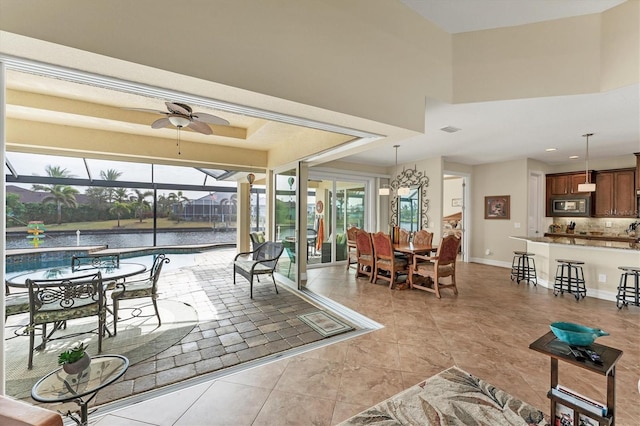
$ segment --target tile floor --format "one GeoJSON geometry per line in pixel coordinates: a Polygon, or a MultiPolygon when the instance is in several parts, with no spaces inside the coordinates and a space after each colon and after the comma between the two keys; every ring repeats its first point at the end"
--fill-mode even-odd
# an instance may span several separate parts
{"type": "MultiPolygon", "coordinates": [[[[450,290],[444,290],[442,299],[436,299],[433,294],[414,290],[389,290],[385,284],[371,284],[365,279],[354,279],[354,269],[346,271],[344,266],[310,270],[308,288],[383,324],[384,328],[363,335],[227,376],[223,376],[160,396],[133,402],[122,401],[122,408],[106,405],[93,414],[91,423],[100,426],[127,425],[333,425],[453,364],[548,412],[549,358],[527,348],[528,344],[549,331],[548,323],[561,320],[599,327],[612,334],[597,341],[625,351],[616,369],[617,380],[616,395],[617,425],[636,425],[640,414],[638,383],[640,376],[640,306],[617,310],[614,303],[588,297],[578,302],[570,295],[554,297],[550,289],[510,281],[508,269],[470,263],[458,265],[459,295],[454,296],[450,290]]],[[[560,364],[560,383],[599,400],[605,400],[605,378],[578,368],[560,364]]]]}

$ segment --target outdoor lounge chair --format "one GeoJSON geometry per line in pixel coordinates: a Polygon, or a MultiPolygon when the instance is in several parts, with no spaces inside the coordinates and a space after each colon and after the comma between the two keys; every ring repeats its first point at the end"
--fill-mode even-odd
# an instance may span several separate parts
{"type": "Polygon", "coordinates": [[[267,241],[256,249],[249,252],[242,252],[237,254],[234,259],[234,286],[236,283],[236,274],[240,274],[250,282],[250,297],[253,298],[253,278],[262,275],[270,275],[273,281],[276,293],[278,293],[277,286],[273,274],[280,256],[282,255],[284,248],[283,243],[267,241]],[[250,259],[245,258],[250,255],[250,259]]]}

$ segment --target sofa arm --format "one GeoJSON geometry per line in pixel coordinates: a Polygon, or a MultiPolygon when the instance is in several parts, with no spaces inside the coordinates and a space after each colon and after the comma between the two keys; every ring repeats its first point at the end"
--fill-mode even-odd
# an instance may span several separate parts
{"type": "Polygon", "coordinates": [[[30,426],[63,426],[62,416],[58,413],[41,407],[29,404],[23,401],[14,399],[10,397],[0,395],[0,425],[30,426]]]}

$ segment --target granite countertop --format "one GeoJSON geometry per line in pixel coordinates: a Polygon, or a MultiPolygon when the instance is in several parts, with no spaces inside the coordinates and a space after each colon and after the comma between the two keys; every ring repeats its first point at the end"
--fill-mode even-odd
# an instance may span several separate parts
{"type": "Polygon", "coordinates": [[[574,234],[567,233],[558,232],[554,233],[545,233],[543,236],[553,238],[575,238],[591,240],[606,241],[614,241],[631,243],[638,242],[638,237],[633,237],[626,235],[622,235],[606,234],[596,235],[589,233],[572,233],[574,234]]]}
{"type": "Polygon", "coordinates": [[[553,236],[537,237],[515,236],[511,238],[533,242],[546,243],[552,244],[567,245],[586,247],[610,248],[619,249],[635,250],[640,252],[640,244],[636,240],[626,241],[596,240],[593,239],[579,238],[581,236],[574,236],[570,234],[566,234],[569,236],[553,236]]]}

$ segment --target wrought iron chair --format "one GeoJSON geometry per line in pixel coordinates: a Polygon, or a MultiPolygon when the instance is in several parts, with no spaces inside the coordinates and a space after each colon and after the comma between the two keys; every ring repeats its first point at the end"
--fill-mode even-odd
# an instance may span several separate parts
{"type": "Polygon", "coordinates": [[[97,255],[88,254],[90,255],[80,256],[76,255],[72,256],[71,263],[72,270],[89,269],[94,268],[107,267],[111,266],[114,267],[118,267],[120,262],[120,255],[118,254],[101,255],[95,254],[97,255]]]}
{"type": "Polygon", "coordinates": [[[373,244],[371,238],[371,234],[363,230],[359,229],[356,232],[356,246],[357,250],[356,255],[357,260],[356,271],[356,279],[362,275],[368,276],[370,282],[373,282],[375,274],[375,260],[373,244]]]}
{"type": "Polygon", "coordinates": [[[453,288],[454,294],[458,294],[456,283],[456,263],[461,240],[454,235],[449,235],[442,238],[441,242],[438,248],[436,256],[430,256],[414,255],[414,259],[409,276],[411,288],[415,288],[435,293],[437,298],[441,298],[440,290],[444,288],[453,288]],[[415,276],[427,277],[433,279],[432,284],[428,281],[425,283],[418,282],[415,276]],[[441,279],[450,277],[450,283],[441,283],[441,279]]]}
{"type": "Polygon", "coordinates": [[[234,286],[236,283],[236,274],[240,274],[250,282],[250,297],[253,298],[253,278],[262,275],[271,275],[276,292],[278,293],[277,285],[273,276],[278,261],[284,250],[284,246],[282,242],[275,242],[267,241],[256,250],[249,252],[242,252],[237,254],[234,259],[234,286]],[[251,255],[251,260],[244,259],[247,255],[251,255]]]}
{"type": "Polygon", "coordinates": [[[389,288],[391,288],[398,282],[397,279],[400,272],[406,272],[407,270],[408,263],[406,259],[395,257],[390,235],[383,232],[379,232],[372,235],[372,239],[374,248],[375,262],[375,277],[374,281],[378,279],[389,281],[389,288]],[[385,272],[387,273],[381,273],[381,271],[385,272]]]}
{"type": "Polygon", "coordinates": [[[114,290],[111,294],[113,305],[113,314],[114,320],[113,322],[114,336],[117,335],[118,310],[120,301],[147,297],[151,298],[155,311],[159,327],[161,324],[161,318],[158,309],[157,303],[158,293],[157,291],[158,281],[162,268],[163,264],[171,262],[164,254],[158,254],[155,258],[151,269],[148,276],[142,279],[127,279],[123,282],[117,283],[114,290]]]}
{"type": "Polygon", "coordinates": [[[91,274],[58,281],[40,281],[27,279],[26,283],[29,290],[29,307],[30,317],[28,329],[30,340],[28,363],[28,369],[32,369],[33,363],[33,352],[35,348],[35,336],[36,328],[40,327],[42,331],[42,342],[39,347],[43,350],[54,332],[65,326],[67,321],[79,318],[98,316],[98,352],[102,352],[102,341],[105,329],[106,312],[105,289],[100,272],[91,274]],[[47,327],[49,323],[53,324],[53,329],[47,334],[47,327]]]}

